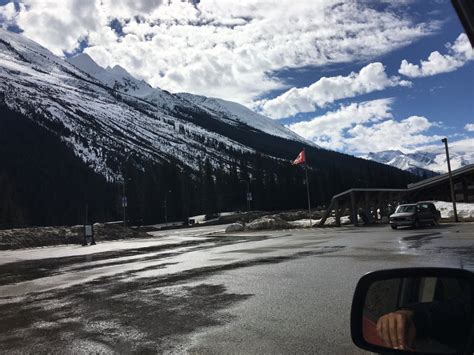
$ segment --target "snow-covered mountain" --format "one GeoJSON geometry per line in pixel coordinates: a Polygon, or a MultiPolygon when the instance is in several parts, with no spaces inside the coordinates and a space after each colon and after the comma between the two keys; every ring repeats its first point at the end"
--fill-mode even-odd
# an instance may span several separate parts
{"type": "MultiPolygon", "coordinates": [[[[441,142],[438,146],[431,146],[427,147],[422,150],[409,153],[404,153],[398,150],[391,150],[374,153],[370,153],[364,158],[396,167],[400,169],[409,171],[419,175],[429,171],[437,173],[442,173],[447,172],[447,164],[444,146],[441,142]]],[[[452,170],[474,163],[474,139],[468,139],[449,143],[450,160],[452,170]]]]}
{"type": "Polygon", "coordinates": [[[182,98],[209,111],[211,113],[221,115],[229,124],[234,125],[242,123],[264,132],[287,139],[299,141],[306,144],[316,146],[314,143],[307,141],[303,138],[287,128],[279,124],[273,120],[257,113],[240,104],[216,98],[210,98],[203,96],[186,93],[181,93],[176,95],[182,98]]]}
{"type": "Polygon", "coordinates": [[[154,89],[144,81],[140,81],[131,76],[125,69],[118,65],[112,67],[103,68],[97,64],[93,60],[90,56],[84,53],[82,53],[66,60],[84,72],[97,79],[108,86],[115,89],[115,90],[130,94],[139,97],[147,97],[154,89]]]}
{"type": "Polygon", "coordinates": [[[180,105],[186,106],[186,103],[179,100],[168,92],[158,88],[154,88],[143,80],[138,80],[122,67],[118,65],[111,67],[104,68],[100,66],[86,53],[82,53],[76,56],[65,60],[77,68],[104,84],[108,87],[120,92],[126,94],[142,99],[163,108],[169,109],[173,109],[178,101],[180,105]]]}
{"type": "MultiPolygon", "coordinates": [[[[225,166],[234,164],[237,156],[257,152],[253,143],[260,144],[263,140],[274,146],[282,145],[272,140],[282,137],[308,145],[305,140],[282,127],[275,126],[276,134],[272,134],[267,117],[256,115],[251,120],[249,110],[241,120],[236,112],[226,114],[194,103],[190,96],[186,98],[153,88],[145,82],[135,79],[122,67],[101,68],[88,56],[84,55],[65,61],[34,42],[20,35],[0,29],[0,103],[12,111],[19,112],[33,120],[41,126],[60,135],[62,140],[88,165],[112,181],[120,178],[120,166],[126,157],[133,156],[138,160],[164,161],[177,160],[181,165],[197,170],[200,162],[209,159],[213,165],[225,166]],[[249,139],[249,133],[256,135],[260,138],[249,139]],[[228,128],[231,120],[233,129],[228,128]]],[[[277,150],[267,153],[279,158],[277,150]]]]}
{"type": "Polygon", "coordinates": [[[406,154],[398,150],[390,150],[374,153],[369,153],[366,158],[370,160],[376,161],[385,164],[393,166],[400,169],[412,172],[418,175],[422,175],[425,171],[430,170],[425,167],[434,162],[435,155],[426,153],[424,154],[414,153],[416,154],[406,154]]]}
{"type": "Polygon", "coordinates": [[[103,68],[96,64],[90,56],[84,53],[82,53],[74,57],[67,59],[67,61],[109,87],[119,91],[153,103],[165,108],[172,109],[177,105],[191,108],[197,106],[213,115],[218,117],[231,125],[236,125],[243,124],[269,134],[284,138],[301,142],[305,144],[314,145],[290,130],[271,119],[254,112],[244,106],[237,103],[219,99],[185,93],[173,95],[168,92],[158,88],[154,88],[144,81],[135,78],[119,65],[112,67],[103,68]]]}

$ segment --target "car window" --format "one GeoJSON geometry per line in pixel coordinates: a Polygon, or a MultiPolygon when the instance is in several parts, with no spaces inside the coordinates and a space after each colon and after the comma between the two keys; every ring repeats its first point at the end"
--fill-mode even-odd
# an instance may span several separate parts
{"type": "Polygon", "coordinates": [[[415,212],[415,206],[413,205],[407,205],[403,206],[399,206],[396,211],[396,213],[404,213],[415,212]]]}
{"type": "Polygon", "coordinates": [[[419,210],[422,212],[428,212],[429,210],[429,208],[427,204],[422,204],[418,205],[419,210]]]}

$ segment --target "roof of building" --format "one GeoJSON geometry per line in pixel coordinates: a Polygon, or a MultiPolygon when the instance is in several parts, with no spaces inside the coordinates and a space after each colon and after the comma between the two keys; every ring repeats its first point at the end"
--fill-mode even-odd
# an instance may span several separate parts
{"type": "Polygon", "coordinates": [[[342,192],[338,194],[333,196],[333,199],[337,198],[350,193],[353,192],[405,192],[408,190],[407,189],[387,188],[352,188],[350,189],[342,192]]]}
{"type": "MultiPolygon", "coordinates": [[[[409,184],[407,185],[407,189],[412,190],[437,184],[449,179],[449,175],[450,174],[446,173],[437,176],[420,181],[415,183],[409,184]]],[[[474,164],[471,164],[452,171],[452,176],[454,177],[465,173],[470,171],[474,171],[474,164]]]]}
{"type": "MultiPolygon", "coordinates": [[[[351,193],[352,192],[409,192],[423,188],[441,183],[449,179],[449,174],[445,173],[437,176],[414,183],[408,185],[406,189],[386,188],[352,188],[333,196],[333,199],[336,199],[340,197],[351,193]]],[[[452,176],[454,177],[458,176],[467,172],[474,171],[474,164],[470,164],[458,169],[452,171],[452,176]]]]}

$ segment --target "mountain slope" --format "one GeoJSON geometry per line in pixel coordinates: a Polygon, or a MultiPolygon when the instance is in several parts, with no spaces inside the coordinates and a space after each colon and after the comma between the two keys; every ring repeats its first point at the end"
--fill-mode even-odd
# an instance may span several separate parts
{"type": "Polygon", "coordinates": [[[218,117],[226,123],[235,126],[240,124],[244,124],[265,133],[287,139],[298,141],[306,145],[314,145],[290,130],[271,119],[254,112],[244,106],[237,103],[215,98],[209,98],[202,96],[183,93],[173,95],[158,88],[154,88],[145,82],[136,79],[132,76],[123,68],[118,66],[103,68],[98,65],[87,54],[83,53],[66,60],[76,67],[109,87],[119,91],[167,108],[173,109],[177,106],[186,106],[189,110],[197,106],[212,115],[218,117]]]}
{"type": "Polygon", "coordinates": [[[428,176],[432,176],[433,172],[425,168],[434,158],[434,156],[427,154],[424,155],[420,154],[417,155],[405,154],[403,152],[396,150],[389,150],[375,153],[370,153],[366,156],[366,160],[367,159],[375,161],[391,166],[395,167],[402,170],[408,171],[419,176],[427,175],[428,176]]]}
{"type": "Polygon", "coordinates": [[[215,98],[210,98],[203,96],[195,95],[187,93],[181,93],[176,95],[190,102],[208,110],[212,113],[221,115],[227,120],[229,124],[235,125],[242,123],[266,133],[287,139],[298,141],[310,145],[317,146],[301,137],[292,131],[281,125],[269,118],[254,112],[244,106],[237,103],[215,98]]]}
{"type": "Polygon", "coordinates": [[[117,91],[142,99],[163,108],[173,109],[177,103],[180,105],[186,105],[186,103],[179,100],[170,93],[158,88],[154,88],[144,81],[136,79],[131,75],[122,67],[118,65],[111,67],[104,68],[98,65],[87,53],[82,53],[74,57],[68,58],[66,61],[85,73],[86,73],[106,86],[117,91]]]}
{"type": "MultiPolygon", "coordinates": [[[[30,117],[37,116],[37,123],[61,135],[63,141],[74,150],[75,154],[96,170],[111,180],[117,179],[121,161],[131,155],[143,160],[168,161],[176,158],[181,164],[197,170],[199,160],[209,159],[216,164],[233,163],[235,154],[253,153],[254,149],[205,128],[196,121],[170,110],[116,91],[110,88],[31,41],[19,35],[0,30],[0,81],[1,103],[30,117]]],[[[197,107],[192,107],[194,115],[208,115],[197,107]]],[[[169,95],[167,101],[174,103],[182,101],[169,95]]],[[[184,105],[180,105],[180,109],[192,109],[184,105]]]]}
{"type": "Polygon", "coordinates": [[[130,94],[137,97],[144,97],[150,94],[154,89],[149,85],[146,82],[137,80],[130,75],[125,69],[117,65],[112,68],[108,67],[104,69],[94,62],[90,56],[84,53],[82,53],[74,57],[66,59],[67,61],[79,69],[88,74],[92,77],[97,79],[106,85],[118,91],[130,94]]]}
{"type": "Polygon", "coordinates": [[[84,222],[84,209],[87,203],[90,212],[100,220],[112,220],[115,210],[109,206],[114,206],[116,189],[101,175],[95,173],[63,143],[60,137],[19,113],[11,112],[6,108],[0,106],[0,159],[2,166],[0,173],[0,189],[2,197],[0,201],[0,227],[17,226],[28,224],[33,225],[56,224],[75,224],[84,222]]]}

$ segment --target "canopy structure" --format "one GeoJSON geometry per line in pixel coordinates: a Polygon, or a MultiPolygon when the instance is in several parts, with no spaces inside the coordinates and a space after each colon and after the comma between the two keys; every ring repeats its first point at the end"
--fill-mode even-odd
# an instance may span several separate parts
{"type": "MultiPolygon", "coordinates": [[[[404,203],[413,203],[419,201],[436,200],[447,201],[451,201],[449,179],[449,175],[446,173],[415,183],[408,185],[406,189],[384,188],[353,188],[345,191],[333,196],[331,202],[318,226],[323,226],[329,216],[334,215],[336,221],[336,225],[340,226],[341,216],[349,214],[352,224],[358,225],[358,214],[361,213],[368,218],[375,220],[391,214],[397,205],[404,203]]],[[[452,171],[455,196],[456,202],[474,202],[474,163],[452,171]]]]}

